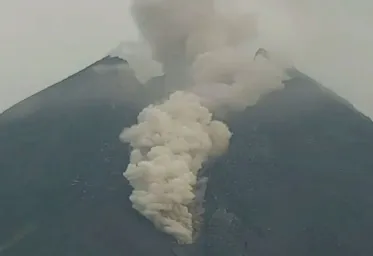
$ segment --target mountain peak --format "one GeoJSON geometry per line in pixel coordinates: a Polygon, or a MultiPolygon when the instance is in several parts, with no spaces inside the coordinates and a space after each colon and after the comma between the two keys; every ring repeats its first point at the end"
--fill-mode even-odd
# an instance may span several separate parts
{"type": "Polygon", "coordinates": [[[163,75],[162,66],[161,64],[153,60],[149,46],[144,43],[134,42],[122,42],[109,53],[109,56],[114,57],[118,57],[122,59],[127,61],[135,73],[136,78],[138,79],[140,83],[144,84],[150,80],[151,78],[163,75]]]}
{"type": "Polygon", "coordinates": [[[373,204],[370,196],[373,192],[373,162],[371,155],[373,148],[373,122],[355,110],[351,105],[296,69],[290,69],[284,88],[266,95],[256,105],[229,116],[226,120],[233,133],[228,153],[205,166],[204,174],[208,179],[201,230],[197,241],[190,247],[177,246],[172,238],[156,230],[153,225],[135,211],[129,199],[132,189],[122,175],[129,159],[129,147],[120,143],[118,137],[123,128],[134,124],[141,109],[149,103],[162,99],[163,76],[151,78],[145,86],[139,82],[125,61],[118,57],[108,56],[83,70],[31,97],[0,115],[0,196],[2,204],[0,223],[0,249],[3,256],[25,255],[29,254],[42,256],[75,254],[80,255],[112,255],[145,256],[150,255],[179,256],[276,255],[299,256],[327,255],[332,256],[373,255],[373,249],[371,245],[373,204]]]}

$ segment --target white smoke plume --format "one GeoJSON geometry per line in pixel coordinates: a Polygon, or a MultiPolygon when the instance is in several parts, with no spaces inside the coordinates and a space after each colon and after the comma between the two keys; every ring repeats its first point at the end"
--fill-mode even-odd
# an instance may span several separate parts
{"type": "Polygon", "coordinates": [[[223,154],[228,147],[231,134],[226,124],[220,121],[213,120],[213,113],[241,110],[250,105],[254,105],[263,94],[282,88],[283,73],[282,69],[265,60],[254,60],[248,51],[250,43],[256,36],[256,16],[247,14],[229,14],[219,11],[213,0],[133,0],[132,12],[145,42],[150,46],[153,59],[161,63],[170,95],[163,103],[148,106],[138,115],[138,124],[124,130],[120,136],[122,142],[129,143],[132,149],[130,162],[124,175],[133,187],[133,192],[130,197],[134,208],[154,223],[157,228],[173,236],[181,243],[192,243],[195,231],[194,214],[202,214],[201,203],[204,192],[197,189],[207,182],[203,177],[199,183],[199,171],[210,158],[223,154]]]}

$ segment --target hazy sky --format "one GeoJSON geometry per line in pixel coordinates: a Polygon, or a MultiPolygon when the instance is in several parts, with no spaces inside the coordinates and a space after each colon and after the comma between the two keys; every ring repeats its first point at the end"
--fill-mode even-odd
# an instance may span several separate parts
{"type": "Polygon", "coordinates": [[[128,12],[129,0],[0,0],[0,112],[11,105],[28,96],[76,72],[103,57],[122,40],[136,38],[136,31],[128,12]]]}
{"type": "MultiPolygon", "coordinates": [[[[105,55],[122,41],[135,39],[137,35],[136,29],[128,12],[129,0],[0,0],[0,112],[24,98],[76,72],[105,55]]],[[[299,69],[307,73],[352,102],[360,110],[373,117],[373,26],[373,1],[366,0],[225,0],[232,9],[234,1],[241,10],[252,8],[261,14],[260,19],[261,40],[265,46],[282,51],[294,62],[299,69]]]]}

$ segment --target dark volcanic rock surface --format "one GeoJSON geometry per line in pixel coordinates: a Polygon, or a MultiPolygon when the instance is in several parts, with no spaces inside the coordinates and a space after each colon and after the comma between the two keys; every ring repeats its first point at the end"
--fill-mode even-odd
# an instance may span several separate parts
{"type": "Polygon", "coordinates": [[[77,256],[113,255],[140,256],[156,255],[163,256],[263,256],[373,256],[373,217],[373,123],[345,101],[304,75],[294,70],[290,72],[293,78],[286,82],[285,89],[266,96],[255,106],[229,117],[228,123],[234,134],[229,151],[222,157],[210,165],[206,173],[209,177],[204,224],[199,238],[194,246],[177,246],[173,239],[158,231],[132,208],[128,198],[131,188],[121,175],[128,162],[128,146],[119,143],[118,136],[123,127],[136,123],[137,114],[156,94],[161,95],[163,77],[155,78],[144,87],[139,84],[124,61],[114,58],[105,58],[84,70],[20,103],[0,115],[0,255],[77,256]]]}

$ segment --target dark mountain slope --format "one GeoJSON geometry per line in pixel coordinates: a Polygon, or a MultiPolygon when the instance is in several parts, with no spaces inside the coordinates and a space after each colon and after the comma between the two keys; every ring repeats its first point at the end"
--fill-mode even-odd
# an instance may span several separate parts
{"type": "Polygon", "coordinates": [[[248,235],[248,247],[249,255],[372,255],[373,247],[369,241],[373,233],[373,222],[371,218],[373,211],[372,185],[373,181],[373,161],[370,156],[373,148],[373,125],[371,120],[358,113],[349,105],[344,104],[342,100],[299,76],[288,81],[285,90],[271,94],[265,98],[256,106],[230,120],[231,127],[234,132],[229,152],[219,161],[210,173],[208,202],[212,202],[213,198],[217,198],[215,208],[222,207],[235,214],[243,226],[253,234],[248,235]]]}
{"type": "Polygon", "coordinates": [[[339,256],[373,255],[373,247],[370,241],[372,235],[373,191],[373,123],[340,98],[297,71],[293,70],[284,90],[267,95],[255,106],[242,113],[232,115],[228,121],[234,134],[229,152],[209,167],[207,172],[209,179],[206,203],[205,223],[200,237],[195,246],[177,246],[171,238],[155,230],[151,224],[133,210],[128,199],[131,189],[121,174],[128,162],[128,147],[119,142],[118,136],[123,127],[133,124],[141,107],[148,103],[149,95],[160,91],[163,78],[155,78],[146,86],[141,86],[123,61],[113,58],[105,58],[73,76],[35,95],[11,108],[0,116],[0,255],[21,255],[128,255],[145,256],[149,255],[206,256],[229,255],[339,256]]]}

